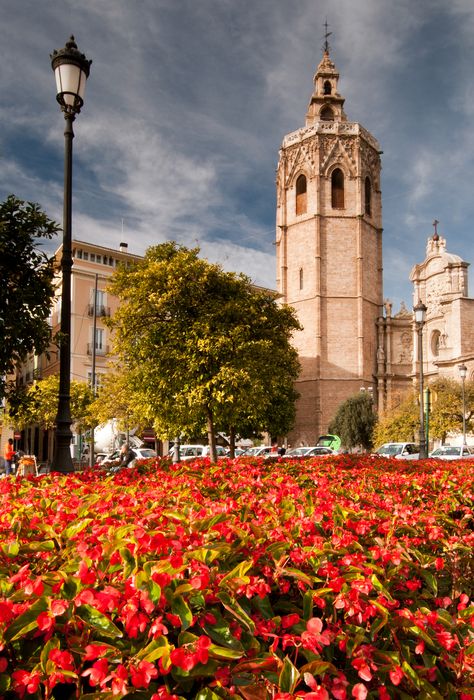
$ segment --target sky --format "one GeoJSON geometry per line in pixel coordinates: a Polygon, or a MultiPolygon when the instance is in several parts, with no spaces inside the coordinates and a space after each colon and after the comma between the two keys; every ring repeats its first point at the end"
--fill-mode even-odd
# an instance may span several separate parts
{"type": "Polygon", "coordinates": [[[50,61],[52,51],[63,47],[71,34],[92,64],[83,107],[74,124],[73,238],[115,248],[127,241],[130,253],[143,254],[148,247],[170,239],[191,247],[199,246],[203,256],[229,270],[247,273],[255,283],[275,289],[275,172],[283,136],[304,125],[315,70],[322,56],[326,20],[329,26],[330,55],[340,73],[339,88],[349,121],[359,122],[377,138],[382,150],[384,297],[393,301],[395,313],[402,300],[412,307],[411,267],[424,259],[427,239],[433,234],[433,219],[439,220],[438,232],[446,238],[448,251],[474,262],[472,224],[474,217],[474,4],[473,0],[187,0],[0,0],[0,201],[12,193],[24,200],[38,202],[47,215],[62,225],[64,136],[64,120],[55,98],[55,83],[50,61]]]}

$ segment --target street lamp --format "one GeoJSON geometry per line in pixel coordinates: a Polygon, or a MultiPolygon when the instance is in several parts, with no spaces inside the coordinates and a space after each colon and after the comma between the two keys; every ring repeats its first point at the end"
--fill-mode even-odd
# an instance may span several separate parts
{"type": "Polygon", "coordinates": [[[55,74],[57,91],[56,98],[62,109],[66,123],[64,132],[65,142],[64,175],[63,230],[63,240],[61,266],[62,274],[61,312],[60,323],[60,368],[58,410],[56,420],[55,444],[52,470],[66,473],[74,471],[70,447],[72,438],[70,404],[70,342],[71,320],[71,276],[72,260],[71,237],[72,171],[72,142],[74,135],[72,126],[76,115],[80,112],[83,102],[86,81],[89,75],[91,61],[87,59],[78,49],[72,35],[64,48],[55,51],[50,55],[52,67],[55,74]]]}
{"type": "Polygon", "coordinates": [[[420,459],[425,459],[427,456],[427,448],[425,436],[424,415],[424,397],[423,384],[424,380],[423,373],[423,339],[422,335],[425,322],[427,308],[420,299],[413,309],[415,317],[415,322],[418,335],[418,351],[419,373],[419,385],[420,407],[419,438],[420,447],[419,450],[420,459]]]}
{"type": "Polygon", "coordinates": [[[462,404],[463,416],[462,414],[463,422],[463,448],[466,447],[466,418],[465,420],[466,412],[465,389],[465,382],[467,375],[467,369],[466,365],[462,364],[458,366],[458,368],[462,383],[462,404]]]}

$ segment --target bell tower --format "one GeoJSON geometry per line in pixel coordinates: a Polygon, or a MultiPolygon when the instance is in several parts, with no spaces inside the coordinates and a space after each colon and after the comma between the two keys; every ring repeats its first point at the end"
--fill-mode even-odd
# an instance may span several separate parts
{"type": "Polygon", "coordinates": [[[330,57],[326,31],[326,41],[322,58],[314,76],[314,89],[307,109],[305,126],[285,136],[280,150],[276,182],[277,188],[276,240],[277,262],[277,286],[283,301],[295,309],[304,330],[295,333],[294,343],[300,355],[301,373],[296,385],[299,395],[295,429],[289,439],[291,445],[312,444],[325,432],[339,405],[346,399],[364,389],[376,395],[375,385],[377,338],[376,322],[383,304],[382,277],[382,225],[380,171],[380,148],[376,139],[358,123],[348,121],[344,109],[344,99],[338,92],[339,73],[330,57]]]}

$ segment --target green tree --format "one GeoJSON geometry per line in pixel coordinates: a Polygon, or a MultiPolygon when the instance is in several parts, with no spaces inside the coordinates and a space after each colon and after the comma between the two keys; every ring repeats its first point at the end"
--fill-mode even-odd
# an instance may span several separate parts
{"type": "Polygon", "coordinates": [[[343,445],[350,449],[361,446],[365,449],[371,449],[373,442],[373,432],[377,419],[372,399],[367,393],[359,393],[345,400],[339,407],[334,418],[329,427],[329,433],[335,434],[339,436],[343,445]]]}
{"type": "Polygon", "coordinates": [[[26,358],[32,352],[39,354],[47,350],[51,339],[51,331],[48,321],[52,300],[54,295],[53,276],[53,260],[39,249],[39,239],[50,239],[58,232],[58,226],[43,213],[37,204],[24,202],[11,195],[0,206],[0,347],[0,398],[4,396],[8,389],[13,391],[13,384],[7,388],[5,377],[13,372],[26,358]]]}
{"type": "Polygon", "coordinates": [[[417,402],[415,394],[410,392],[402,401],[398,407],[389,410],[380,416],[374,430],[374,445],[379,446],[387,442],[397,441],[410,442],[417,440],[419,428],[419,405],[417,402]]]}
{"type": "MultiPolygon", "coordinates": [[[[25,388],[18,395],[21,399],[7,408],[10,417],[18,428],[23,428],[30,425],[37,425],[45,429],[50,429],[54,427],[56,421],[59,384],[59,375],[51,375],[25,388]]],[[[83,432],[91,427],[91,420],[90,407],[94,397],[92,390],[86,382],[72,380],[70,385],[71,397],[71,415],[77,432],[83,432]]]]}
{"type": "Polygon", "coordinates": [[[121,305],[110,323],[114,331],[114,349],[141,406],[141,410],[158,434],[171,438],[179,434],[192,435],[207,430],[211,454],[215,458],[215,433],[216,429],[248,430],[277,429],[282,435],[291,428],[295,409],[287,406],[294,402],[293,382],[299,371],[297,355],[290,342],[292,333],[300,327],[291,309],[277,304],[273,293],[253,287],[247,276],[224,272],[221,267],[199,258],[197,249],[189,249],[170,242],[149,249],[143,260],[116,270],[108,290],[120,299],[121,305]],[[287,404],[285,409],[278,409],[279,402],[287,404]]]}
{"type": "Polygon", "coordinates": [[[119,372],[117,367],[116,371],[108,373],[103,376],[96,396],[89,409],[94,424],[98,425],[113,419],[117,420],[120,428],[126,431],[132,426],[146,427],[148,419],[147,414],[139,395],[134,389],[130,376],[124,367],[119,372]]]}
{"type": "MultiPolygon", "coordinates": [[[[445,442],[448,434],[462,432],[463,423],[462,416],[463,411],[462,392],[462,385],[460,381],[446,377],[442,377],[433,382],[429,386],[431,394],[430,435],[445,442]]],[[[466,432],[471,433],[474,402],[474,384],[471,380],[465,383],[466,423],[466,432]]]]}
{"type": "MultiPolygon", "coordinates": [[[[448,435],[452,433],[460,433],[463,427],[462,414],[463,410],[462,393],[462,386],[460,381],[446,377],[442,377],[429,384],[431,399],[431,408],[429,418],[429,438],[438,439],[444,443],[448,435]]],[[[420,417],[419,394],[415,391],[406,396],[398,408],[388,411],[385,415],[381,416],[375,430],[374,441],[376,445],[391,441],[408,441],[417,440],[420,424],[420,417]]],[[[474,413],[474,382],[470,381],[465,383],[466,423],[466,432],[471,433],[474,413]]]]}

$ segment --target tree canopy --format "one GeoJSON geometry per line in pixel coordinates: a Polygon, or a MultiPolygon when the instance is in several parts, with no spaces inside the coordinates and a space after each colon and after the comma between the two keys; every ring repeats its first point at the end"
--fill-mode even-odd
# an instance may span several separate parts
{"type": "MultiPolygon", "coordinates": [[[[431,406],[429,418],[429,437],[444,442],[449,434],[462,432],[463,420],[462,383],[456,379],[445,377],[440,377],[428,385],[431,396],[431,406]]],[[[381,417],[375,431],[375,441],[377,445],[390,441],[412,441],[418,435],[420,418],[419,395],[415,392],[411,392],[404,399],[398,408],[391,410],[381,417]]],[[[466,432],[471,433],[472,425],[474,401],[474,382],[468,380],[465,384],[466,424],[466,432]]]]}
{"type": "Polygon", "coordinates": [[[374,408],[372,397],[365,393],[359,393],[350,397],[340,405],[328,429],[329,433],[338,435],[341,439],[341,443],[347,448],[363,447],[365,449],[370,449],[373,444],[373,430],[377,421],[377,417],[374,408]]]}
{"type": "MultiPolygon", "coordinates": [[[[51,375],[26,387],[16,393],[16,400],[13,404],[9,404],[9,416],[15,423],[16,427],[21,428],[31,425],[38,425],[45,429],[49,429],[55,426],[56,421],[59,387],[59,375],[51,375]]],[[[91,387],[85,382],[72,380],[70,386],[71,404],[71,416],[77,431],[81,432],[91,427],[91,420],[90,407],[93,400],[93,393],[91,387]]]]}
{"type": "Polygon", "coordinates": [[[54,295],[53,278],[53,260],[40,249],[39,239],[50,239],[58,232],[58,226],[41,211],[38,204],[22,201],[11,194],[0,206],[0,338],[0,397],[4,396],[7,389],[5,377],[13,372],[18,365],[22,363],[31,351],[39,354],[48,348],[51,338],[51,331],[48,321],[52,300],[54,295]]]}
{"type": "Polygon", "coordinates": [[[116,270],[108,289],[120,299],[120,306],[110,323],[114,329],[114,351],[135,392],[139,393],[142,409],[158,434],[164,437],[199,434],[207,429],[211,451],[215,452],[215,430],[246,431],[251,429],[284,434],[293,426],[296,395],[292,386],[299,370],[297,354],[290,341],[293,332],[300,328],[293,311],[287,306],[279,306],[272,292],[254,287],[245,275],[226,272],[198,256],[199,251],[168,242],[148,249],[143,260],[116,270]]]}

